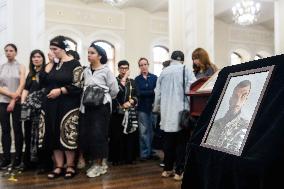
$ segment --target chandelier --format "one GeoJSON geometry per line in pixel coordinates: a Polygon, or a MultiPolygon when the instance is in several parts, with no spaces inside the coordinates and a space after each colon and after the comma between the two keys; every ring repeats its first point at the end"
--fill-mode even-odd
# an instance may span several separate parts
{"type": "Polygon", "coordinates": [[[235,22],[236,23],[244,26],[252,24],[257,21],[257,18],[259,14],[260,10],[260,3],[257,3],[252,0],[241,0],[241,2],[237,3],[232,9],[233,15],[233,19],[235,22]]]}
{"type": "Polygon", "coordinates": [[[103,2],[107,3],[113,6],[120,6],[127,2],[129,0],[103,0],[103,2]]]}

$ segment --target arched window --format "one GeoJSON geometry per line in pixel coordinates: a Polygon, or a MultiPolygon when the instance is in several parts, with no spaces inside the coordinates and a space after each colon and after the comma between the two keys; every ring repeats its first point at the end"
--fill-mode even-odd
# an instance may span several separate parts
{"type": "Polygon", "coordinates": [[[66,37],[67,42],[69,46],[70,47],[65,50],[72,50],[77,51],[77,42],[74,40],[68,37],[66,37]]]}
{"type": "Polygon", "coordinates": [[[154,74],[158,76],[159,76],[162,71],[163,67],[162,63],[167,60],[169,59],[169,52],[168,48],[165,48],[167,47],[156,45],[158,46],[154,46],[152,50],[153,51],[154,67],[154,74]]]}
{"type": "Polygon", "coordinates": [[[107,63],[112,72],[115,73],[115,50],[114,45],[113,45],[110,43],[106,41],[102,40],[96,40],[98,41],[93,42],[97,45],[101,47],[106,51],[108,59],[108,62],[107,63]]]}
{"type": "Polygon", "coordinates": [[[254,60],[258,60],[263,58],[261,55],[257,54],[256,55],[254,58],[254,60]]]}
{"type": "Polygon", "coordinates": [[[239,64],[243,62],[242,57],[239,53],[233,52],[231,55],[231,65],[234,65],[239,64]]]}

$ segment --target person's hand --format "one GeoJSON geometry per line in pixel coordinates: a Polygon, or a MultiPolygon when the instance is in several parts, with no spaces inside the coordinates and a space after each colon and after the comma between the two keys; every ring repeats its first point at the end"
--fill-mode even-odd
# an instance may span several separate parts
{"type": "Polygon", "coordinates": [[[15,92],[16,93],[11,93],[10,96],[11,98],[16,100],[20,98],[20,94],[19,94],[15,92]]]}
{"type": "Polygon", "coordinates": [[[49,63],[53,62],[53,61],[55,57],[54,53],[51,51],[49,51],[48,55],[49,63]]]}
{"type": "Polygon", "coordinates": [[[130,108],[131,106],[130,102],[126,102],[123,104],[123,108],[130,108]]]}
{"type": "Polygon", "coordinates": [[[6,111],[7,109],[7,112],[13,112],[16,102],[16,100],[14,99],[12,99],[7,107],[6,111]]]}
{"type": "Polygon", "coordinates": [[[160,106],[159,105],[155,105],[153,108],[152,112],[155,113],[160,113],[160,106]]]}
{"type": "Polygon", "coordinates": [[[54,99],[58,97],[61,93],[61,91],[58,87],[57,89],[52,89],[47,96],[49,99],[54,99]]]}
{"type": "Polygon", "coordinates": [[[19,98],[15,98],[17,99],[21,98],[21,93],[20,92],[16,92],[16,93],[18,97],[19,98]]]}
{"type": "Polygon", "coordinates": [[[48,73],[50,72],[54,65],[54,63],[53,62],[49,62],[45,67],[45,72],[48,73]]]}
{"type": "Polygon", "coordinates": [[[125,80],[126,79],[130,76],[130,70],[127,70],[124,76],[125,80]]]}
{"type": "Polygon", "coordinates": [[[131,99],[129,101],[131,105],[134,105],[134,101],[135,100],[131,99]]]}

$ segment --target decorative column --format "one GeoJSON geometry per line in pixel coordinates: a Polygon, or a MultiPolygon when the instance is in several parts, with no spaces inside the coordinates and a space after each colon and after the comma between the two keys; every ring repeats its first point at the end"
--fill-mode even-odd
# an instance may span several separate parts
{"type": "Polygon", "coordinates": [[[199,47],[204,48],[208,52],[211,59],[214,63],[214,0],[169,0],[169,41],[170,51],[177,50],[182,50],[185,54],[185,60],[187,63],[191,63],[191,55],[194,50],[199,47]]]}
{"type": "Polygon", "coordinates": [[[15,0],[0,0],[0,56],[1,56],[0,63],[7,60],[3,57],[4,52],[3,47],[8,43],[14,43],[18,47],[18,51],[17,60],[22,63],[28,68],[30,52],[36,48],[43,49],[44,44],[43,38],[44,40],[45,16],[45,0],[27,0],[23,1],[15,0]]]}
{"type": "Polygon", "coordinates": [[[280,54],[284,54],[284,27],[283,23],[284,11],[284,0],[279,0],[274,2],[274,37],[275,49],[275,53],[276,55],[280,54]]]}

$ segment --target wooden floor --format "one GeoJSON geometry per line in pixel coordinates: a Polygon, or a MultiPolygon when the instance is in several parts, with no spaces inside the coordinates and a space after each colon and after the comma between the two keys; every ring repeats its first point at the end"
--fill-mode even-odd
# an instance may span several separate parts
{"type": "Polygon", "coordinates": [[[107,174],[96,178],[87,178],[83,172],[81,173],[71,180],[64,180],[64,178],[59,178],[55,180],[48,180],[46,175],[37,175],[32,172],[25,172],[20,174],[15,177],[18,181],[12,180],[8,180],[9,177],[2,174],[2,177],[0,177],[0,189],[56,189],[123,189],[180,189],[181,183],[173,180],[172,178],[161,178],[162,168],[158,166],[159,161],[148,161],[146,162],[140,162],[136,164],[132,165],[114,166],[116,167],[110,166],[107,174]]]}

